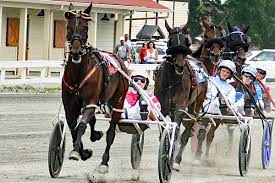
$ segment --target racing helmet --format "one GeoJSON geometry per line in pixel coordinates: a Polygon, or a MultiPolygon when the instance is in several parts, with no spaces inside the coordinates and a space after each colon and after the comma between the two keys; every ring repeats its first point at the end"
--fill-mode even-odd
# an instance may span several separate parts
{"type": "Polygon", "coordinates": [[[265,69],[261,68],[256,68],[258,72],[259,73],[265,76],[267,75],[267,73],[265,69]]]}
{"type": "Polygon", "coordinates": [[[143,70],[135,70],[132,72],[131,79],[134,79],[136,77],[141,77],[145,79],[146,83],[144,89],[146,90],[149,84],[149,76],[147,72],[143,70]]]}
{"type": "Polygon", "coordinates": [[[247,73],[253,76],[255,81],[255,78],[256,80],[257,74],[258,72],[256,68],[249,65],[249,66],[243,68],[243,70],[241,72],[242,76],[244,73],[247,73]]]}
{"type": "Polygon", "coordinates": [[[222,68],[226,68],[230,70],[231,71],[231,75],[235,73],[236,72],[236,68],[235,63],[230,60],[222,60],[220,64],[218,66],[218,70],[220,70],[222,68]]]}

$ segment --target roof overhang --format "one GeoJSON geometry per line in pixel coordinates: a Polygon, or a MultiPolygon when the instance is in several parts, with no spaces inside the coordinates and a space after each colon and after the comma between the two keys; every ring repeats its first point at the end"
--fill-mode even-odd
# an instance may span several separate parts
{"type": "MultiPolygon", "coordinates": [[[[69,3],[73,3],[75,7],[84,8],[89,6],[92,1],[93,3],[93,8],[95,8],[97,13],[98,12],[103,12],[108,10],[111,13],[119,11],[122,12],[130,11],[149,12],[163,12],[170,13],[174,11],[153,1],[151,3],[157,4],[158,8],[153,8],[144,6],[126,5],[121,3],[121,4],[116,3],[104,4],[105,1],[110,1],[108,0],[35,0],[37,1],[29,0],[2,0],[1,2],[8,7],[18,7],[31,8],[44,9],[42,8],[51,9],[56,9],[56,5],[57,6],[61,9],[66,8],[71,4],[69,3]],[[42,7],[40,6],[43,5],[42,7]]],[[[129,3],[132,4],[134,3],[129,3]]]]}

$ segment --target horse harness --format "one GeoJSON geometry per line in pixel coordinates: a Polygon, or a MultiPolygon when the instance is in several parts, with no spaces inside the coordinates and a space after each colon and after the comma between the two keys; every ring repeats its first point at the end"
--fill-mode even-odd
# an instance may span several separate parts
{"type": "MultiPolygon", "coordinates": [[[[89,50],[85,53],[88,54],[89,54],[95,59],[96,63],[89,71],[81,81],[79,84],[73,85],[73,86],[68,83],[65,73],[63,76],[62,80],[65,86],[78,96],[79,94],[79,92],[83,86],[84,86],[88,79],[90,79],[93,75],[99,68],[101,66],[103,70],[104,80],[104,85],[107,86],[109,82],[110,78],[110,74],[111,75],[108,70],[109,62],[109,61],[101,56],[99,51],[93,48],[89,47],[85,50],[89,50]]],[[[69,61],[65,61],[65,67],[67,66],[67,62],[69,61]]]]}

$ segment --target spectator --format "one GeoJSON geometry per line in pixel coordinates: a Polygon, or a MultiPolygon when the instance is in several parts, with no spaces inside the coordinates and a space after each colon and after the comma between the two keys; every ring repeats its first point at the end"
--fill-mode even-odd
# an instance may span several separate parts
{"type": "Polygon", "coordinates": [[[158,59],[158,52],[156,48],[155,49],[155,45],[153,41],[149,41],[147,46],[146,59],[147,63],[150,64],[156,64],[156,62],[158,59]]]}
{"type": "Polygon", "coordinates": [[[120,42],[115,48],[114,52],[116,55],[117,53],[119,57],[123,60],[125,64],[130,63],[130,47],[129,49],[128,45],[125,44],[124,38],[122,35],[120,38],[120,42]]]}
{"type": "Polygon", "coordinates": [[[135,63],[135,51],[133,47],[132,48],[132,44],[130,40],[129,39],[129,35],[127,34],[125,34],[124,37],[125,44],[128,46],[130,51],[129,52],[129,58],[132,63],[135,63]]]}
{"type": "Polygon", "coordinates": [[[147,44],[145,41],[142,45],[142,49],[141,47],[139,55],[140,57],[140,62],[141,64],[145,64],[148,62],[145,60],[147,53],[147,44]]]}

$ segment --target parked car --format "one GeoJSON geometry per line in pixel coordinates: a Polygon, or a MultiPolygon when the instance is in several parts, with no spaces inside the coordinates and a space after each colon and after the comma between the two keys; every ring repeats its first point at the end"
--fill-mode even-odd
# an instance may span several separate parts
{"type": "MultiPolygon", "coordinates": [[[[158,58],[157,63],[160,63],[164,61],[165,59],[167,47],[167,45],[166,41],[162,40],[157,40],[155,41],[154,41],[156,48],[158,51],[158,58]]],[[[136,63],[139,63],[140,62],[139,53],[142,47],[142,45],[145,41],[148,42],[150,41],[148,40],[141,40],[143,41],[137,40],[139,41],[135,40],[131,40],[132,44],[132,47],[135,51],[135,57],[136,63]]]]}
{"type": "Polygon", "coordinates": [[[262,68],[266,70],[267,72],[266,81],[269,82],[275,82],[275,49],[266,49],[258,51],[257,51],[251,54],[254,54],[254,56],[250,56],[248,55],[246,62],[248,64],[253,66],[257,68],[262,68]]]}

